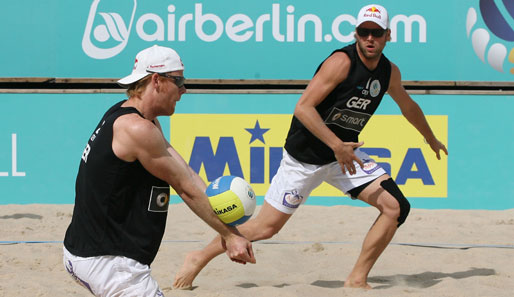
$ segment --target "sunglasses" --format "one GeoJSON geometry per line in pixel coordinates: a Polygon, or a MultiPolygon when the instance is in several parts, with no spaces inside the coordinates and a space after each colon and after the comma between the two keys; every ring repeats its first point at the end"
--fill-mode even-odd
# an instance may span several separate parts
{"type": "Polygon", "coordinates": [[[161,73],[148,71],[146,72],[153,73],[157,73],[159,76],[173,79],[174,84],[179,88],[183,87],[186,79],[184,76],[178,76],[170,75],[165,73],[161,73]]]}
{"type": "Polygon", "coordinates": [[[371,34],[374,37],[378,38],[383,36],[387,30],[385,29],[374,29],[362,28],[358,27],[356,30],[358,35],[361,37],[367,37],[371,34]]]}

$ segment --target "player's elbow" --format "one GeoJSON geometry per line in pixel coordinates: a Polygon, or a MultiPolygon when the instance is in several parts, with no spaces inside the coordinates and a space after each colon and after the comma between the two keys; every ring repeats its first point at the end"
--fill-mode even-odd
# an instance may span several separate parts
{"type": "Polygon", "coordinates": [[[200,199],[205,195],[199,187],[193,182],[191,177],[187,177],[189,178],[184,178],[179,181],[179,182],[172,184],[172,187],[175,191],[181,198],[184,202],[188,203],[191,202],[196,199],[200,199]]]}
{"type": "Polygon", "coordinates": [[[306,118],[310,107],[300,102],[296,105],[294,112],[294,116],[300,120],[301,121],[306,118]]]}
{"type": "Polygon", "coordinates": [[[302,106],[299,102],[295,107],[294,112],[293,111],[294,116],[298,117],[302,115],[303,113],[303,104],[302,106]]]}
{"type": "Polygon", "coordinates": [[[411,106],[411,107],[401,109],[402,115],[411,123],[421,116],[422,116],[422,112],[421,114],[420,111],[419,106],[417,109],[415,106],[411,106]]]}

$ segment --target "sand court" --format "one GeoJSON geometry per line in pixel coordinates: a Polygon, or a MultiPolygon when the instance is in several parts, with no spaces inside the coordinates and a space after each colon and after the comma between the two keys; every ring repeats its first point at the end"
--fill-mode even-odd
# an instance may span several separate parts
{"type": "MultiPolygon", "coordinates": [[[[399,230],[370,273],[369,283],[375,290],[343,289],[344,281],[358,255],[363,238],[378,213],[374,208],[347,206],[302,206],[279,234],[270,240],[254,243],[257,265],[241,265],[230,262],[224,255],[213,260],[198,276],[191,291],[171,290],[171,283],[187,252],[202,248],[214,235],[214,231],[194,216],[183,203],[170,206],[166,232],[159,252],[152,266],[154,276],[167,296],[501,296],[511,296],[514,291],[514,210],[493,211],[477,210],[435,210],[413,209],[407,221],[399,230]]],[[[0,296],[90,296],[86,290],[75,284],[65,271],[62,262],[62,241],[72,213],[73,205],[29,204],[27,205],[0,205],[0,296]]]]}

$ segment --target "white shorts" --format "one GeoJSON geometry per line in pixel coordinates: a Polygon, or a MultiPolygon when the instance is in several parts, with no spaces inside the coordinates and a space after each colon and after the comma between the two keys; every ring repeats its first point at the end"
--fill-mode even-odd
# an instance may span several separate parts
{"type": "Polygon", "coordinates": [[[338,162],[334,162],[324,165],[316,165],[304,163],[297,160],[288,154],[286,150],[283,151],[283,158],[276,174],[273,178],[270,187],[265,196],[265,201],[280,211],[287,214],[292,214],[299,206],[305,202],[312,191],[324,181],[347,194],[349,190],[353,189],[361,185],[374,180],[386,173],[384,169],[379,165],[365,153],[358,149],[353,152],[365,164],[363,169],[355,160],[356,174],[352,175],[342,173],[342,170],[338,162]]]}
{"type": "Polygon", "coordinates": [[[65,268],[73,279],[91,292],[94,296],[124,296],[128,297],[155,296],[164,296],[159,288],[157,283],[150,275],[151,271],[150,267],[135,260],[121,256],[107,256],[87,257],[85,258],[72,255],[67,249],[63,247],[63,259],[65,268]]]}

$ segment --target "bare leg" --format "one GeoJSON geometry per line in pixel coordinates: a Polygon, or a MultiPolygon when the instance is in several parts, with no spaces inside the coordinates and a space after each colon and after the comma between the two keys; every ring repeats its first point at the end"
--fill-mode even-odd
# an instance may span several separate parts
{"type": "Polygon", "coordinates": [[[378,258],[392,239],[397,229],[397,219],[399,215],[399,205],[395,198],[386,191],[380,185],[381,181],[390,177],[385,175],[376,180],[361,192],[359,199],[369,204],[374,206],[380,210],[380,214],[365,237],[359,257],[350,274],[347,278],[344,285],[346,287],[361,288],[372,289],[367,282],[368,274],[378,258]]]}
{"type": "MultiPolygon", "coordinates": [[[[241,234],[251,241],[261,240],[270,238],[280,230],[291,216],[290,214],[286,214],[279,211],[266,202],[264,202],[263,206],[255,219],[251,219],[245,223],[237,227],[241,234]]],[[[184,263],[179,271],[176,275],[173,284],[174,289],[191,289],[193,281],[201,270],[215,257],[225,252],[222,246],[220,236],[217,237],[201,250],[193,251],[186,255],[184,263]]]]}

